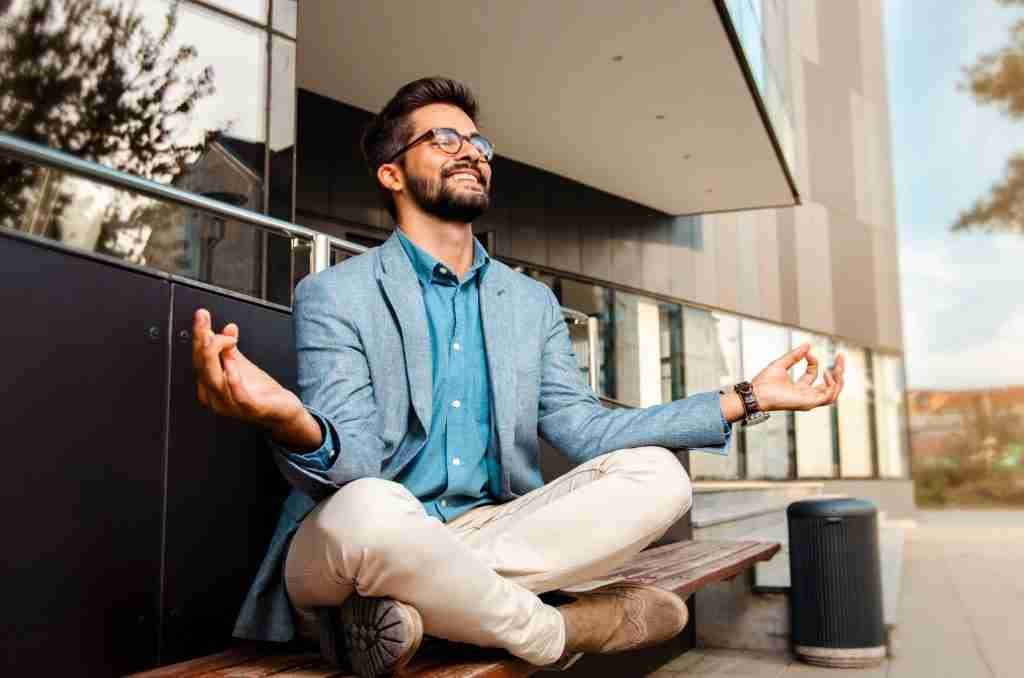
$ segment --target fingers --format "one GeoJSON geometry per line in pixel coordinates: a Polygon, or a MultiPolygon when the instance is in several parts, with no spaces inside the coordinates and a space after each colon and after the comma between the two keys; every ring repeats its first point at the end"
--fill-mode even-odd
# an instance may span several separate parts
{"type": "Polygon", "coordinates": [[[225,382],[221,360],[221,355],[225,350],[234,346],[237,342],[236,338],[222,335],[215,335],[209,334],[206,339],[200,353],[199,379],[208,389],[212,389],[215,395],[219,395],[223,391],[225,382]]]}
{"type": "Polygon", "coordinates": [[[799,384],[807,386],[812,386],[817,377],[819,362],[817,358],[813,354],[808,351],[806,355],[807,367],[805,372],[798,381],[799,384]]]}
{"type": "Polygon", "coordinates": [[[238,409],[244,412],[251,406],[252,402],[249,392],[240,376],[238,361],[225,355],[224,364],[227,394],[238,409]]]}
{"type": "Polygon", "coordinates": [[[810,345],[808,342],[804,342],[793,350],[779,358],[776,362],[780,364],[787,370],[800,361],[810,349],[810,345]]]}
{"type": "Polygon", "coordinates": [[[239,336],[239,327],[234,323],[228,323],[222,331],[222,334],[226,336],[234,337],[236,341],[236,345],[227,351],[227,355],[238,354],[237,343],[239,336]]]}
{"type": "Polygon", "coordinates": [[[843,387],[845,382],[844,380],[845,370],[845,360],[843,354],[838,354],[833,371],[837,382],[836,397],[837,398],[843,387]]]}
{"type": "Polygon", "coordinates": [[[192,334],[192,349],[193,365],[198,371],[202,364],[202,351],[207,334],[211,331],[211,318],[209,312],[205,309],[201,308],[196,310],[193,321],[192,334]]]}

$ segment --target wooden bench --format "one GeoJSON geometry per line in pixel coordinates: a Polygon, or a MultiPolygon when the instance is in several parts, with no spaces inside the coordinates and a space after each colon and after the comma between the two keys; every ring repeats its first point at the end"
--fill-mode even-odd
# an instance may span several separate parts
{"type": "MultiPolygon", "coordinates": [[[[733,578],[759,561],[769,560],[780,550],[780,544],[773,542],[704,541],[684,541],[660,546],[641,552],[628,563],[600,580],[601,584],[623,581],[652,584],[673,592],[685,599],[704,586],[733,578]]],[[[137,674],[136,678],[182,678],[209,677],[260,678],[270,676],[277,678],[346,678],[352,674],[327,665],[316,652],[282,651],[278,644],[243,644],[221,653],[137,674]]],[[[401,674],[423,678],[518,678],[536,673],[538,668],[501,651],[474,647],[427,638],[413,662],[401,674]]]]}

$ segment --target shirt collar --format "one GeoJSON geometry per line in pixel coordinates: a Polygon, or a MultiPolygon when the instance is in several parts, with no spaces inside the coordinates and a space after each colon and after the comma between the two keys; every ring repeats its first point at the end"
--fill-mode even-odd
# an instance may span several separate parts
{"type": "MultiPolygon", "coordinates": [[[[417,275],[421,282],[426,283],[444,280],[453,282],[457,280],[456,275],[430,254],[411,241],[400,229],[396,228],[399,240],[417,275]]],[[[468,280],[478,273],[482,277],[490,262],[490,256],[476,237],[474,235],[474,261],[463,280],[468,280]]]]}

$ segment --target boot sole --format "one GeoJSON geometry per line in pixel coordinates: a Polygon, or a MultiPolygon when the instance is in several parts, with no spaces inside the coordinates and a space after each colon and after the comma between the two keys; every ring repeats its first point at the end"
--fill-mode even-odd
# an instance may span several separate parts
{"type": "Polygon", "coordinates": [[[341,606],[340,617],[342,629],[351,667],[360,678],[374,678],[392,673],[408,664],[420,646],[423,636],[422,618],[414,607],[388,598],[366,598],[353,594],[341,606]]]}

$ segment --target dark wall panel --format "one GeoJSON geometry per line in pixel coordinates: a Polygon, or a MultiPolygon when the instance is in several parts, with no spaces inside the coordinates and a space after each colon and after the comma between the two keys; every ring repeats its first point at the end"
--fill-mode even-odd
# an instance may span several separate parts
{"type": "Polygon", "coordinates": [[[215,331],[232,321],[240,327],[240,351],[290,389],[295,389],[295,358],[291,314],[187,286],[174,285],[169,445],[164,644],[160,662],[164,664],[223,649],[228,645],[236,615],[268,545],[286,489],[260,430],[215,415],[201,406],[197,400],[190,341],[193,313],[199,306],[211,311],[215,331]]]}
{"type": "Polygon", "coordinates": [[[120,675],[155,663],[159,589],[164,415],[166,394],[166,330],[169,291],[168,282],[0,235],[0,306],[4,313],[0,342],[4,378],[3,405],[0,409],[0,440],[4,440],[4,471],[0,485],[0,515],[4,515],[4,557],[0,559],[0,664],[3,675],[120,675]]]}

